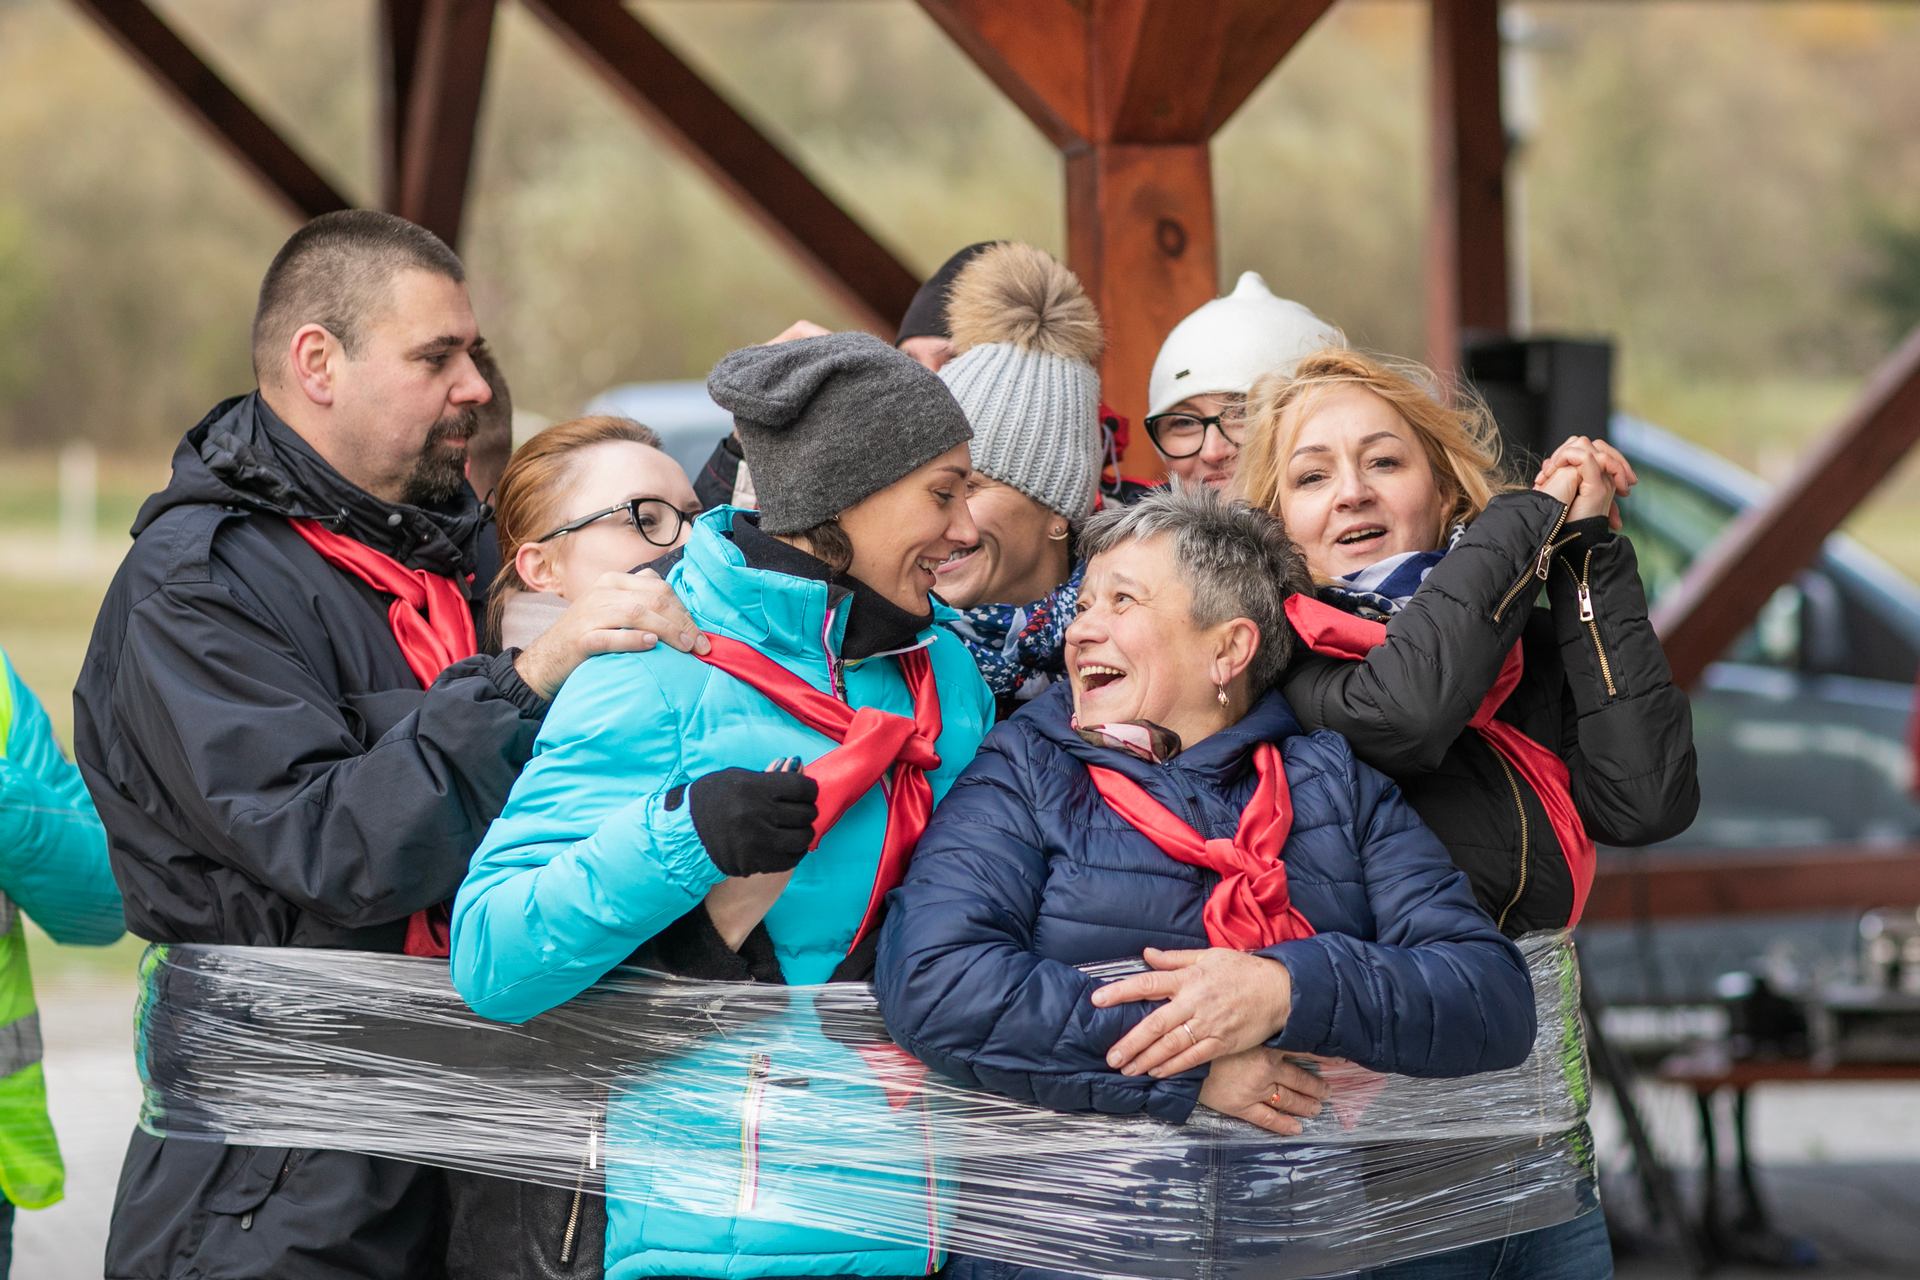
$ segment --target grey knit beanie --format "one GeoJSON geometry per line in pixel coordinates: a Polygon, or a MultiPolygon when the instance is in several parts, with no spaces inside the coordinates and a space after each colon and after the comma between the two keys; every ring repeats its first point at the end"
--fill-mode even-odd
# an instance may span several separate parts
{"type": "Polygon", "coordinates": [[[1093,509],[1101,457],[1097,360],[1102,340],[1097,313],[1072,271],[1032,245],[1008,242],[991,246],[968,263],[949,291],[948,313],[957,354],[939,372],[974,427],[973,469],[1025,494],[1075,523],[1093,509]]]}
{"type": "Polygon", "coordinates": [[[733,415],[759,500],[762,530],[775,534],[803,533],[896,481],[973,436],[965,415],[939,378],[910,357],[866,333],[837,333],[733,351],[719,361],[706,381],[710,397],[733,415]]]}

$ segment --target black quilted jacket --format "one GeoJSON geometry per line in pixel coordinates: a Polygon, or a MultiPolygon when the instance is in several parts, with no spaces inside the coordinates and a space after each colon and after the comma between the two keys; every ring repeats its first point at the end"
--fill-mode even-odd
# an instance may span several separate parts
{"type": "Polygon", "coordinates": [[[1480,902],[1509,936],[1568,924],[1574,901],[1574,882],[1540,801],[1468,724],[1515,642],[1522,644],[1525,673],[1497,716],[1560,755],[1569,768],[1573,801],[1591,838],[1603,845],[1638,846],[1670,838],[1691,824],[1699,803],[1689,701],[1676,686],[1652,627],[1632,545],[1598,518],[1567,525],[1563,503],[1532,491],[1498,496],[1387,627],[1387,639],[1360,662],[1300,652],[1282,688],[1307,727],[1333,729],[1350,739],[1358,756],[1390,776],[1467,874],[1480,902]],[[1548,607],[1535,607],[1543,589],[1548,607]]]}

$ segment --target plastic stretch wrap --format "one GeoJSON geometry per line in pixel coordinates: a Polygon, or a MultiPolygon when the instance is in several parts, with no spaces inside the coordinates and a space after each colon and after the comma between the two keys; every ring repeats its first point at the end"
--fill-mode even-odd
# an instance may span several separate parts
{"type": "MultiPolygon", "coordinates": [[[[850,1236],[1103,1275],[1291,1278],[1339,1273],[1564,1221],[1598,1203],[1584,1121],[1589,1093],[1572,945],[1558,933],[1525,940],[1540,1019],[1534,1052],[1519,1069],[1448,1081],[1385,1076],[1340,1063],[1323,1066],[1333,1099],[1293,1140],[1199,1108],[1184,1126],[1141,1117],[1058,1113],[951,1083],[894,1047],[864,984],[805,987],[694,982],[623,968],[571,1003],[518,1027],[488,1022],[465,1008],[440,962],[314,950],[179,946],[151,949],[144,964],[139,1020],[144,1126],[159,1135],[263,1146],[349,1149],[645,1201],[650,1230],[710,1230],[713,1217],[780,1225],[844,1246],[850,1236]]],[[[1104,978],[1140,970],[1137,961],[1093,967],[1104,978]]]]}

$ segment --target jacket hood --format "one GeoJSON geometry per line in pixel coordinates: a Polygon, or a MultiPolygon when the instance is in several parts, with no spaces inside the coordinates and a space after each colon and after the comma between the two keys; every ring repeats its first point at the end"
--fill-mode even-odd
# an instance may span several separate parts
{"type": "Polygon", "coordinates": [[[1306,732],[1278,689],[1268,691],[1240,720],[1184,749],[1169,762],[1157,765],[1112,748],[1097,747],[1081,738],[1072,724],[1072,694],[1070,680],[1062,679],[1016,714],[1012,721],[1026,724],[1028,730],[1083,763],[1114,770],[1151,789],[1157,777],[1169,771],[1186,773],[1208,782],[1222,782],[1239,776],[1247,767],[1252,750],[1261,743],[1277,744],[1306,732]]]}
{"type": "Polygon", "coordinates": [[[448,502],[431,508],[383,502],[344,478],[270,408],[256,392],[223,401],[185,435],[174,453],[170,483],[144,503],[130,532],[136,537],[169,510],[186,505],[220,505],[287,519],[309,518],[414,568],[461,578],[472,571],[473,545],[486,519],[481,505],[466,485],[448,502]]]}

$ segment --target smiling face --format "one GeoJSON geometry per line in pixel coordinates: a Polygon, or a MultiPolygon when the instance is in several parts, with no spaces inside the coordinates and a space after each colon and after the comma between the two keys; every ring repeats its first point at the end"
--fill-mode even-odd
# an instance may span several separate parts
{"type": "Polygon", "coordinates": [[[848,573],[899,607],[915,615],[929,612],[929,594],[937,585],[936,570],[957,551],[974,546],[979,538],[965,498],[971,467],[970,449],[964,442],[839,514],[839,524],[854,549],[848,573]]]}
{"type": "MultiPolygon", "coordinates": [[[[1186,484],[1203,484],[1221,490],[1233,480],[1240,454],[1240,446],[1229,440],[1219,425],[1206,427],[1201,447],[1192,455],[1176,458],[1161,456],[1169,475],[1186,484]]],[[[1202,417],[1222,416],[1233,423],[1245,413],[1245,397],[1240,395],[1197,394],[1180,402],[1167,412],[1202,417]]],[[[1237,430],[1237,426],[1229,425],[1228,430],[1237,430]]]]}
{"type": "Polygon", "coordinates": [[[1192,595],[1182,578],[1168,535],[1128,541],[1091,559],[1079,597],[1077,616],[1066,632],[1066,661],[1078,725],[1092,725],[1144,719],[1173,730],[1188,747],[1228,724],[1236,712],[1222,705],[1217,692],[1224,683],[1236,708],[1241,700],[1235,683],[1252,657],[1245,632],[1252,626],[1244,618],[1212,627],[1198,627],[1191,614],[1192,595]]]}
{"type": "MultiPolygon", "coordinates": [[[[543,515],[545,525],[556,528],[633,498],[658,499],[688,515],[698,514],[699,505],[683,468],[663,451],[634,441],[612,440],[582,448],[572,457],[564,494],[556,498],[543,515]]],[[[515,567],[530,590],[551,592],[567,600],[579,599],[603,573],[628,571],[655,560],[684,544],[693,526],[686,522],[665,545],[647,539],[622,509],[583,527],[542,542],[527,541],[515,551],[515,567]]],[[[657,517],[666,523],[650,531],[657,537],[667,537],[674,517],[664,510],[642,508],[644,519],[657,517]]]]}
{"type": "Polygon", "coordinates": [[[1360,386],[1339,386],[1289,407],[1278,426],[1286,445],[1277,511],[1315,577],[1334,580],[1402,552],[1435,550],[1442,542],[1444,521],[1451,505],[1415,432],[1386,399],[1360,386]]]}
{"type": "Polygon", "coordinates": [[[1065,538],[1067,520],[1032,498],[977,471],[969,479],[967,504],[979,535],[976,546],[956,552],[936,570],[938,594],[955,608],[968,609],[986,603],[1024,604],[1037,600],[1063,583],[1071,568],[1065,538]]]}

